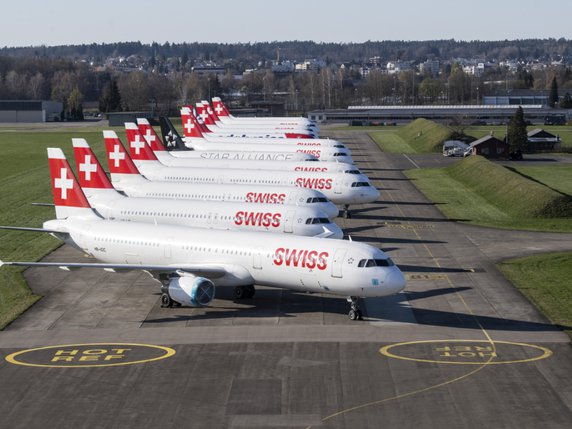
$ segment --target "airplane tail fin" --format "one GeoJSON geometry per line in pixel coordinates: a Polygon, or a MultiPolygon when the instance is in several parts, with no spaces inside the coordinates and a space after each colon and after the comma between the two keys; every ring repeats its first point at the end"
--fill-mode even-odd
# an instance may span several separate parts
{"type": "Polygon", "coordinates": [[[76,164],[76,170],[78,173],[79,184],[84,191],[87,189],[99,189],[112,190],[114,189],[109,179],[105,173],[102,166],[85,139],[81,138],[72,138],[72,142],[76,164]]]}
{"type": "Polygon", "coordinates": [[[146,118],[137,118],[137,126],[140,133],[144,138],[147,143],[151,148],[153,152],[165,151],[166,149],[161,140],[149,122],[146,118]]]}
{"type": "Polygon", "coordinates": [[[214,109],[216,113],[219,117],[232,117],[232,116],[225,105],[223,101],[218,97],[213,97],[212,100],[213,101],[214,109]]]}
{"type": "Polygon", "coordinates": [[[160,120],[161,130],[163,137],[163,143],[167,150],[190,150],[185,145],[181,137],[176,129],[170,120],[166,117],[160,117],[159,120],[160,120]]]}
{"type": "Polygon", "coordinates": [[[69,217],[96,218],[100,219],[94,212],[75,177],[71,168],[63,152],[60,148],[48,148],[47,150],[56,215],[57,219],[65,219],[69,217]]]}
{"type": "Polygon", "coordinates": [[[214,122],[208,113],[208,111],[204,104],[201,102],[197,103],[196,104],[196,108],[198,117],[200,117],[204,122],[207,126],[210,125],[214,125],[214,122]]]}
{"type": "Polygon", "coordinates": [[[110,130],[104,130],[103,132],[109,168],[113,182],[120,181],[128,177],[141,177],[140,173],[115,132],[110,130]]]}
{"type": "Polygon", "coordinates": [[[220,120],[216,113],[212,108],[210,104],[207,100],[203,100],[202,102],[207,112],[207,113],[214,122],[220,122],[220,120]]]}
{"type": "Polygon", "coordinates": [[[181,110],[181,115],[184,133],[186,138],[204,138],[203,134],[200,128],[200,126],[196,118],[193,114],[191,109],[184,106],[181,110]]]}
{"type": "Polygon", "coordinates": [[[213,97],[212,100],[214,111],[219,118],[229,117],[229,113],[221,99],[218,97],[213,97]]]}
{"type": "Polygon", "coordinates": [[[157,158],[143,136],[140,132],[136,124],[131,122],[126,122],[125,127],[130,155],[137,166],[138,162],[147,161],[151,161],[158,162],[157,158]]]}

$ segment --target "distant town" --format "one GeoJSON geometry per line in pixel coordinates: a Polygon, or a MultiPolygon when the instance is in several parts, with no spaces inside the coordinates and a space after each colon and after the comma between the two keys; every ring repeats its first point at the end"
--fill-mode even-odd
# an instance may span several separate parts
{"type": "Polygon", "coordinates": [[[518,97],[518,104],[530,104],[567,109],[572,108],[572,41],[564,39],[525,40],[489,42],[476,41],[464,42],[449,40],[414,42],[393,41],[344,44],[304,42],[282,42],[243,44],[192,43],[174,44],[143,44],[136,42],[48,47],[0,48],[0,100],[43,100],[63,103],[59,120],[77,120],[91,114],[124,111],[151,111],[155,113],[172,113],[180,106],[195,100],[220,96],[233,108],[282,114],[304,114],[317,109],[345,109],[349,106],[450,105],[467,105],[502,104],[511,96],[518,97]]]}

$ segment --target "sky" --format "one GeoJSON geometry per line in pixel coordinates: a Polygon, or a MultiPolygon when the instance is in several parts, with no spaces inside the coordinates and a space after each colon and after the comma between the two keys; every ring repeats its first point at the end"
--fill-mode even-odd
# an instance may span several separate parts
{"type": "Polygon", "coordinates": [[[310,40],[318,42],[355,42],[387,40],[429,40],[444,39],[467,40],[509,40],[529,38],[561,38],[572,39],[572,0],[520,0],[516,2],[508,0],[392,0],[283,0],[172,0],[168,1],[146,0],[131,1],[125,0],[64,1],[60,0],[21,0],[4,2],[1,7],[0,47],[53,45],[139,41],[143,43],[220,42],[226,43],[295,40],[310,40]]]}

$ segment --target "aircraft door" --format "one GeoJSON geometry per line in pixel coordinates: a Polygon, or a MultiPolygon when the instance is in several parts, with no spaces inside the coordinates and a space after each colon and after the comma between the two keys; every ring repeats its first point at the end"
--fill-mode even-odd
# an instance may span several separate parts
{"type": "Polygon", "coordinates": [[[295,215],[295,211],[291,210],[293,211],[287,211],[284,220],[284,232],[287,233],[293,233],[293,224],[295,215]]]}
{"type": "Polygon", "coordinates": [[[172,240],[173,239],[169,238],[166,243],[164,247],[164,256],[167,260],[171,259],[172,255],[172,240]]]}
{"type": "Polygon", "coordinates": [[[342,268],[344,260],[345,255],[347,251],[347,249],[336,249],[333,260],[332,265],[332,269],[331,276],[334,277],[341,278],[343,277],[342,272],[342,268]]]}
{"type": "Polygon", "coordinates": [[[254,250],[253,255],[253,268],[256,269],[262,269],[262,251],[263,253],[262,247],[258,247],[254,250]]]}
{"type": "Polygon", "coordinates": [[[342,180],[337,179],[339,180],[334,179],[334,193],[337,194],[342,194],[343,190],[343,185],[342,180]]]}

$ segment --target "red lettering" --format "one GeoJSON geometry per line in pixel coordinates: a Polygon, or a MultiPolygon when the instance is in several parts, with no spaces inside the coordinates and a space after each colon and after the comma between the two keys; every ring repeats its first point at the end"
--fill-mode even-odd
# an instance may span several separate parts
{"type": "Polygon", "coordinates": [[[297,168],[296,166],[294,171],[299,171],[318,172],[325,172],[329,169],[326,167],[310,167],[298,166],[297,168]]]}
{"type": "Polygon", "coordinates": [[[330,177],[329,179],[323,178],[297,178],[295,181],[295,186],[302,187],[314,189],[332,189],[332,185],[333,181],[330,177]]]}
{"type": "Polygon", "coordinates": [[[298,149],[297,152],[302,153],[310,154],[315,156],[318,158],[320,158],[321,152],[320,150],[300,149],[298,149]]]}
{"type": "Polygon", "coordinates": [[[321,146],[321,143],[304,142],[298,142],[297,145],[300,146],[321,146]]]}
{"type": "Polygon", "coordinates": [[[255,226],[260,226],[267,227],[271,226],[276,227],[280,226],[281,213],[277,213],[249,212],[240,211],[236,213],[234,221],[236,225],[255,226]]]}
{"type": "Polygon", "coordinates": [[[283,204],[285,200],[286,195],[282,193],[278,194],[279,193],[260,193],[250,192],[246,194],[246,202],[260,203],[277,204],[283,204]]]}
{"type": "Polygon", "coordinates": [[[275,227],[279,227],[281,222],[281,214],[279,213],[277,213],[272,216],[272,226],[275,227]]]}
{"type": "Polygon", "coordinates": [[[327,268],[327,259],[330,253],[326,252],[319,252],[315,250],[311,250],[283,248],[279,248],[275,250],[273,262],[277,267],[282,265],[312,269],[316,268],[323,271],[327,268]]]}

